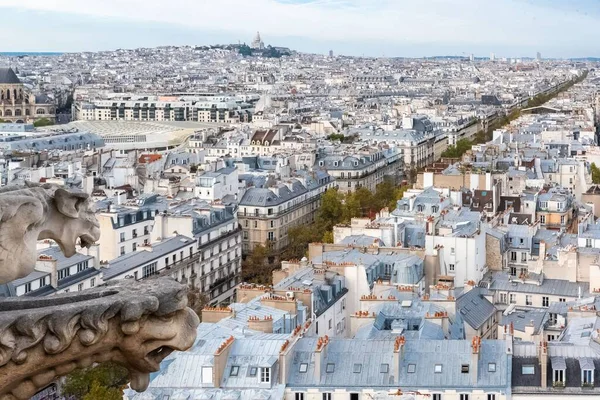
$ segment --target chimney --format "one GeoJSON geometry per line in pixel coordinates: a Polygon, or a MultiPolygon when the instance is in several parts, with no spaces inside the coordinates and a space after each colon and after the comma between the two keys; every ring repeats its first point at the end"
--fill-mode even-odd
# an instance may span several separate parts
{"type": "Polygon", "coordinates": [[[545,389],[547,386],[547,376],[548,356],[547,341],[541,341],[539,348],[539,355],[541,374],[541,387],[545,389]]]}
{"type": "Polygon", "coordinates": [[[233,336],[231,336],[223,342],[214,354],[213,367],[213,384],[215,388],[219,388],[225,369],[230,351],[235,340],[233,336]]]}
{"type": "Polygon", "coordinates": [[[474,336],[472,339],[472,349],[471,360],[470,371],[473,385],[476,385],[478,380],[478,367],[480,356],[481,342],[481,338],[478,336],[474,336]]]}
{"type": "Polygon", "coordinates": [[[319,337],[317,342],[317,346],[315,352],[315,379],[320,382],[322,372],[325,371],[327,356],[327,347],[329,342],[329,338],[326,334],[324,337],[319,337]]]}
{"type": "Polygon", "coordinates": [[[404,336],[398,336],[395,340],[394,346],[393,361],[394,375],[395,383],[398,383],[400,375],[401,369],[401,363],[404,356],[406,344],[406,340],[404,336]]]}
{"type": "Polygon", "coordinates": [[[475,281],[471,280],[467,280],[464,285],[463,294],[468,292],[473,289],[476,285],[475,281]]]}
{"type": "Polygon", "coordinates": [[[202,309],[202,322],[213,323],[218,322],[223,319],[233,316],[233,310],[229,307],[206,307],[202,309]]]}
{"type": "Polygon", "coordinates": [[[262,319],[256,316],[250,316],[248,320],[248,327],[249,329],[265,333],[273,333],[273,317],[269,315],[270,316],[266,316],[262,319]]]}
{"type": "Polygon", "coordinates": [[[57,288],[58,284],[57,261],[53,257],[43,254],[39,254],[35,266],[35,271],[45,272],[50,274],[50,282],[48,282],[52,287],[57,288]]]}

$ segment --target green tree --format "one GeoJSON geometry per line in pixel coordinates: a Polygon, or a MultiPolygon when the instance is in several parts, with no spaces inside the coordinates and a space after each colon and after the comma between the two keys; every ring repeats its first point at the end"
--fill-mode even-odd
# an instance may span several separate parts
{"type": "Polygon", "coordinates": [[[94,381],[91,388],[89,392],[83,396],[82,400],[122,400],[123,396],[122,390],[115,388],[107,387],[103,386],[96,381],[94,381]]]}
{"type": "Polygon", "coordinates": [[[600,168],[597,167],[595,163],[592,163],[590,167],[592,178],[592,182],[595,184],[600,184],[600,168]]]}
{"type": "Polygon", "coordinates": [[[272,274],[273,266],[268,263],[268,257],[271,255],[269,250],[264,245],[257,245],[249,255],[242,261],[242,280],[245,282],[268,285],[272,283],[272,274]]]}
{"type": "Polygon", "coordinates": [[[323,195],[321,199],[321,206],[318,211],[316,219],[320,229],[324,232],[327,231],[332,230],[333,226],[341,221],[344,213],[342,200],[343,196],[339,193],[337,189],[328,189],[323,195]]]}
{"type": "Polygon", "coordinates": [[[129,375],[127,369],[113,362],[108,362],[87,368],[76,370],[67,376],[64,384],[62,388],[62,395],[66,397],[72,397],[79,400],[113,399],[118,397],[87,397],[88,395],[93,396],[101,394],[97,388],[93,394],[92,392],[93,387],[97,386],[108,389],[112,389],[111,393],[118,393],[121,400],[122,396],[122,390],[129,380],[129,375]]]}
{"type": "Polygon", "coordinates": [[[296,259],[300,259],[305,256],[310,243],[321,241],[322,233],[314,223],[310,225],[298,225],[288,229],[288,245],[284,250],[281,257],[285,260],[296,259]]]}
{"type": "Polygon", "coordinates": [[[47,118],[40,118],[42,119],[35,120],[33,124],[36,127],[42,127],[47,126],[54,125],[54,122],[47,118]]]}
{"type": "Polygon", "coordinates": [[[325,243],[332,243],[334,242],[333,231],[328,231],[323,234],[322,242],[325,243]]]}
{"type": "Polygon", "coordinates": [[[201,321],[202,310],[209,302],[209,297],[196,288],[190,287],[187,293],[188,301],[188,305],[199,317],[201,321]]]}

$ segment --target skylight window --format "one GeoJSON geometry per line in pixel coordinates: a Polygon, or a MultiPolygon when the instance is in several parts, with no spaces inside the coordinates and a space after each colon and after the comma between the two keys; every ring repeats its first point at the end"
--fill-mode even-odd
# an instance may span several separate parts
{"type": "Polygon", "coordinates": [[[469,371],[469,365],[467,364],[462,364],[461,367],[461,373],[468,373],[469,371]]]}
{"type": "Polygon", "coordinates": [[[326,373],[333,373],[335,369],[335,364],[333,363],[327,363],[326,368],[326,373]]]}
{"type": "Polygon", "coordinates": [[[496,364],[494,363],[488,363],[488,372],[496,372],[496,364]]]}
{"type": "Polygon", "coordinates": [[[235,365],[231,367],[230,377],[231,376],[238,376],[239,370],[239,366],[235,366],[235,365]]]}
{"type": "Polygon", "coordinates": [[[362,364],[355,363],[353,366],[353,373],[361,373],[362,369],[362,364]]]}
{"type": "Polygon", "coordinates": [[[389,371],[389,364],[381,364],[380,368],[380,372],[383,373],[388,373],[389,371]]]}
{"type": "Polygon", "coordinates": [[[442,365],[440,364],[435,364],[434,369],[434,373],[442,373],[442,365]]]}
{"type": "Polygon", "coordinates": [[[308,364],[306,363],[301,363],[299,368],[299,372],[302,373],[306,373],[307,371],[308,364]]]}
{"type": "Polygon", "coordinates": [[[415,373],[416,371],[416,364],[408,364],[408,370],[407,368],[408,373],[415,373]]]}
{"type": "Polygon", "coordinates": [[[523,365],[522,368],[522,374],[525,375],[534,375],[535,373],[535,366],[533,365],[523,365]]]}
{"type": "Polygon", "coordinates": [[[257,375],[257,367],[251,367],[249,372],[249,376],[254,377],[257,375]]]}

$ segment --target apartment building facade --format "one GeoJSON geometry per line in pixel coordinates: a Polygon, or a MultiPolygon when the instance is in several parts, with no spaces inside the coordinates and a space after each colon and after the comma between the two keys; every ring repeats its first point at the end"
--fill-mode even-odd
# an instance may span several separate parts
{"type": "Polygon", "coordinates": [[[321,197],[326,190],[334,187],[335,182],[330,175],[323,171],[317,171],[310,173],[303,171],[299,171],[299,176],[285,180],[281,183],[268,187],[251,187],[247,189],[240,201],[238,211],[238,218],[243,231],[243,249],[245,253],[252,251],[257,245],[265,245],[275,251],[280,251],[288,245],[288,229],[301,224],[309,224],[313,222],[320,204],[321,197]]]}

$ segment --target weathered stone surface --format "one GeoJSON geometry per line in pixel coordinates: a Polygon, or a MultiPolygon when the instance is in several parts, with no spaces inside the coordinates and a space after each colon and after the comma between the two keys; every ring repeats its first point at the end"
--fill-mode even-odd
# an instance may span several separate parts
{"type": "Polygon", "coordinates": [[[10,299],[0,302],[0,399],[27,399],[58,377],[67,374],[77,368],[88,366],[95,362],[113,361],[122,364],[130,371],[132,389],[144,391],[149,384],[149,373],[158,370],[160,362],[174,350],[186,350],[193,345],[199,320],[195,313],[187,307],[186,287],[174,281],[166,279],[156,279],[142,282],[122,281],[82,292],[39,298],[28,298],[10,299]]]}
{"type": "Polygon", "coordinates": [[[87,194],[80,192],[68,191],[58,185],[27,182],[23,185],[12,185],[0,189],[0,283],[5,283],[26,276],[34,270],[37,256],[36,243],[38,239],[52,239],[58,243],[65,256],[69,257],[75,254],[78,240],[82,246],[88,246],[98,240],[100,235],[99,226],[87,194]]]}

